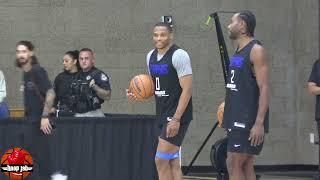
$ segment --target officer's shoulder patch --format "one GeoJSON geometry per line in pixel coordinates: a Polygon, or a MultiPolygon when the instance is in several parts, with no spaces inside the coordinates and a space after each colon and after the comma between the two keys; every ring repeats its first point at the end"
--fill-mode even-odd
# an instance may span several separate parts
{"type": "Polygon", "coordinates": [[[101,80],[106,81],[108,81],[108,78],[105,74],[101,73],[101,80]]]}

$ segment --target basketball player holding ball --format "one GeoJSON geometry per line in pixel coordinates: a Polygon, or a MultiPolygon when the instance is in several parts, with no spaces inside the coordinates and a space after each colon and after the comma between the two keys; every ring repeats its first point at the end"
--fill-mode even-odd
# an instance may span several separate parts
{"type": "Polygon", "coordinates": [[[269,100],[268,67],[265,49],[260,42],[254,39],[254,31],[256,23],[255,16],[249,11],[243,11],[238,13],[234,14],[228,27],[230,39],[235,40],[238,46],[234,55],[231,57],[226,88],[226,94],[224,112],[222,127],[228,130],[227,159],[227,167],[230,180],[255,180],[254,164],[255,156],[261,152],[264,140],[264,135],[268,130],[268,112],[269,100]]]}
{"type": "MultiPolygon", "coordinates": [[[[159,138],[155,160],[158,172],[159,180],[182,180],[182,173],[179,160],[180,154],[179,150],[190,123],[193,117],[192,110],[192,71],[190,59],[188,53],[173,43],[173,36],[172,27],[166,23],[160,22],[155,25],[153,31],[153,38],[155,49],[151,50],[147,55],[147,66],[155,87],[156,113],[160,131],[159,134],[159,138]]],[[[130,101],[136,101],[138,98],[133,93],[128,90],[127,92],[127,96],[130,101]]]]}

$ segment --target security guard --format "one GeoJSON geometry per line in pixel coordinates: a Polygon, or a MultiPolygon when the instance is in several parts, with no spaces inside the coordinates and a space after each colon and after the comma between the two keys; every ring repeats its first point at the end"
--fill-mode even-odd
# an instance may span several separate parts
{"type": "Polygon", "coordinates": [[[80,50],[79,57],[79,61],[81,69],[77,85],[79,87],[77,90],[80,95],[78,99],[75,117],[104,117],[104,114],[101,109],[101,104],[106,100],[110,100],[111,94],[111,89],[108,75],[94,66],[95,59],[94,54],[92,50],[88,48],[84,48],[80,50]]]}
{"type": "Polygon", "coordinates": [[[57,75],[54,81],[54,88],[56,95],[55,103],[56,114],[58,117],[65,116],[73,116],[75,113],[75,108],[76,100],[75,94],[73,94],[71,87],[72,83],[76,81],[78,79],[80,67],[78,59],[79,59],[79,53],[78,49],[73,51],[69,51],[64,54],[63,59],[64,71],[57,75]]]}

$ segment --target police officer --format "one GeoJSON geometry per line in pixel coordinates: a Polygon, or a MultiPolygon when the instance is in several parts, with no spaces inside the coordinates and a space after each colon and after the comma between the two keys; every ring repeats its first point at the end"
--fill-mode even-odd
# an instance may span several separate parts
{"type": "Polygon", "coordinates": [[[73,51],[69,51],[65,53],[63,57],[63,61],[64,71],[57,75],[54,81],[54,88],[56,95],[55,103],[55,107],[57,114],[57,116],[61,117],[62,116],[73,116],[75,112],[75,103],[76,103],[74,94],[72,94],[71,88],[70,86],[73,82],[77,80],[79,74],[80,66],[78,59],[79,59],[79,53],[78,49],[73,51]]]}
{"type": "Polygon", "coordinates": [[[75,117],[104,117],[104,114],[101,109],[101,104],[106,100],[110,100],[111,94],[111,89],[108,75],[95,67],[94,64],[95,60],[93,51],[88,48],[84,48],[80,50],[79,57],[79,61],[81,69],[77,85],[77,92],[79,95],[77,99],[76,112],[75,117]]]}

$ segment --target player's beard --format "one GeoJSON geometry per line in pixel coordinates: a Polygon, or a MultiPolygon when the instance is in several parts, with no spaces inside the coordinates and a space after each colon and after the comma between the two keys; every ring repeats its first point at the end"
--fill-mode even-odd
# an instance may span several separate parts
{"type": "Polygon", "coordinates": [[[21,67],[29,62],[31,60],[26,60],[22,62],[21,63],[20,59],[24,59],[25,58],[20,58],[18,59],[17,57],[16,61],[19,67],[21,67]]]}

